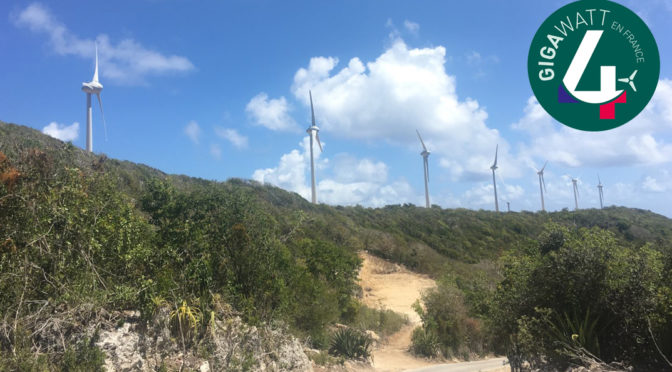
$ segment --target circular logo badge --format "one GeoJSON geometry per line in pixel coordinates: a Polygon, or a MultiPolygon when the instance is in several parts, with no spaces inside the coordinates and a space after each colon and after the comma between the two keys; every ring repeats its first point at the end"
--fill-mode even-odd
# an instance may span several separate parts
{"type": "Polygon", "coordinates": [[[642,19],[625,7],[607,0],[582,0],[568,4],[555,12],[545,20],[535,35],[528,56],[528,73],[531,86],[538,101],[547,112],[558,121],[572,128],[588,131],[603,131],[623,125],[639,114],[650,100],[657,86],[660,70],[660,60],[658,48],[652,33],[642,19]]]}

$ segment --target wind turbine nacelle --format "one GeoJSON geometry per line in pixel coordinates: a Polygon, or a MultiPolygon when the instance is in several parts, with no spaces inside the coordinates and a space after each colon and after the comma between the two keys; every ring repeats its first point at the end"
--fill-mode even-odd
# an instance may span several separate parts
{"type": "Polygon", "coordinates": [[[91,82],[86,82],[82,83],[82,91],[92,94],[97,94],[101,92],[103,88],[102,84],[98,82],[93,81],[91,82]]]}

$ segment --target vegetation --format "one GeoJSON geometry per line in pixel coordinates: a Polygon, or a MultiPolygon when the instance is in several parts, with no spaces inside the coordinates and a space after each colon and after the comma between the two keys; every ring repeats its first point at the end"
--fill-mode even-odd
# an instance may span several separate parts
{"type": "Polygon", "coordinates": [[[365,360],[369,358],[371,354],[372,340],[370,336],[361,331],[350,328],[341,328],[334,333],[332,337],[331,345],[329,349],[329,353],[338,356],[343,356],[350,359],[360,359],[365,360]]]}
{"type": "MultiPolygon", "coordinates": [[[[593,358],[655,369],[666,365],[663,356],[672,357],[672,224],[669,219],[646,211],[612,207],[601,210],[564,211],[553,213],[500,213],[396,205],[378,209],[312,205],[299,196],[274,187],[236,179],[221,183],[167,174],[148,167],[94,155],[24,127],[0,122],[0,370],[59,370],[78,363],[93,371],[102,366],[102,355],[95,345],[95,330],[115,320],[115,312],[139,309],[145,322],[163,311],[179,348],[187,348],[204,336],[213,320],[236,314],[249,323],[281,322],[317,348],[348,356],[364,357],[369,347],[356,329],[371,329],[384,336],[395,332],[405,320],[392,312],[368,309],[357,302],[358,251],[362,249],[436,278],[439,286],[426,294],[417,308],[425,324],[413,333],[413,351],[427,356],[439,354],[467,359],[490,352],[504,353],[533,365],[550,364],[559,367],[593,358]],[[329,330],[338,321],[355,329],[341,335],[336,348],[329,330]]],[[[319,353],[318,360],[330,359],[325,353],[319,353]]]]}
{"type": "Polygon", "coordinates": [[[501,342],[515,352],[514,358],[526,360],[533,366],[552,365],[562,368],[572,363],[582,363],[591,358],[604,361],[622,361],[641,369],[659,370],[667,365],[663,355],[672,355],[671,333],[672,315],[670,305],[672,290],[669,273],[669,246],[648,244],[640,245],[618,241],[614,233],[598,228],[571,229],[553,224],[548,226],[537,243],[509,252],[503,258],[504,278],[494,295],[491,317],[494,332],[501,342]]]}

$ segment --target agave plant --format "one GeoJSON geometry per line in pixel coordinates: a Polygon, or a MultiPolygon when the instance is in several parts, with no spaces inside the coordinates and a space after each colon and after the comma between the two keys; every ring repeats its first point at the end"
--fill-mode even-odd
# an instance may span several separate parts
{"type": "Polygon", "coordinates": [[[369,358],[371,354],[372,340],[370,336],[360,331],[355,330],[351,328],[343,328],[334,333],[329,350],[329,353],[339,356],[344,356],[351,359],[365,359],[369,358]]]}

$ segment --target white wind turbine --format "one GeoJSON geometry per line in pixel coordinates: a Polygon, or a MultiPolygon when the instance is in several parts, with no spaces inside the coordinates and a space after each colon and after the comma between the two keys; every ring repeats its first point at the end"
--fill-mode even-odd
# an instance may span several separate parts
{"type": "Polygon", "coordinates": [[[598,175],[598,185],[597,185],[599,196],[600,204],[600,208],[603,209],[603,186],[600,179],[599,174],[598,175]]]}
{"type": "Polygon", "coordinates": [[[106,127],[101,97],[99,96],[104,86],[99,82],[98,75],[98,57],[97,46],[96,44],[95,61],[95,68],[92,81],[82,83],[82,90],[87,94],[87,130],[86,149],[89,153],[93,151],[92,144],[92,112],[91,95],[94,94],[97,96],[102,117],[106,136],[106,127]]]}
{"type": "Polygon", "coordinates": [[[499,212],[498,200],[495,176],[495,170],[498,169],[497,162],[498,148],[498,144],[496,147],[496,152],[494,162],[492,166],[489,168],[492,170],[493,182],[494,190],[495,202],[496,212],[499,212]]]}
{"type": "Polygon", "coordinates": [[[634,79],[638,71],[639,70],[634,70],[634,71],[629,77],[623,78],[618,79],[619,82],[625,83],[630,85],[634,92],[638,92],[634,83],[634,79]]]}
{"type": "Polygon", "coordinates": [[[319,127],[316,126],[315,119],[313,104],[312,99],[312,92],[309,90],[311,109],[312,124],[306,131],[310,137],[310,147],[311,169],[311,181],[312,201],[313,205],[317,203],[317,196],[315,176],[314,156],[313,149],[313,138],[314,136],[319,146],[321,153],[322,151],[322,146],[319,137],[319,127]]]}
{"type": "Polygon", "coordinates": [[[578,205],[578,200],[579,192],[577,184],[578,180],[579,179],[573,178],[572,179],[573,188],[575,203],[575,210],[579,211],[577,210],[579,209],[578,205]]]}
{"type": "Polygon", "coordinates": [[[430,153],[427,149],[422,139],[418,130],[416,128],[416,132],[421,143],[423,148],[421,155],[423,157],[424,177],[425,194],[426,204],[426,208],[430,208],[430,202],[428,188],[429,177],[428,162],[428,157],[430,153]]]}
{"type": "Polygon", "coordinates": [[[544,170],[547,164],[547,160],[543,167],[538,171],[537,172],[539,179],[539,183],[541,199],[541,210],[545,212],[544,192],[546,192],[546,189],[544,175],[544,170]]]}

